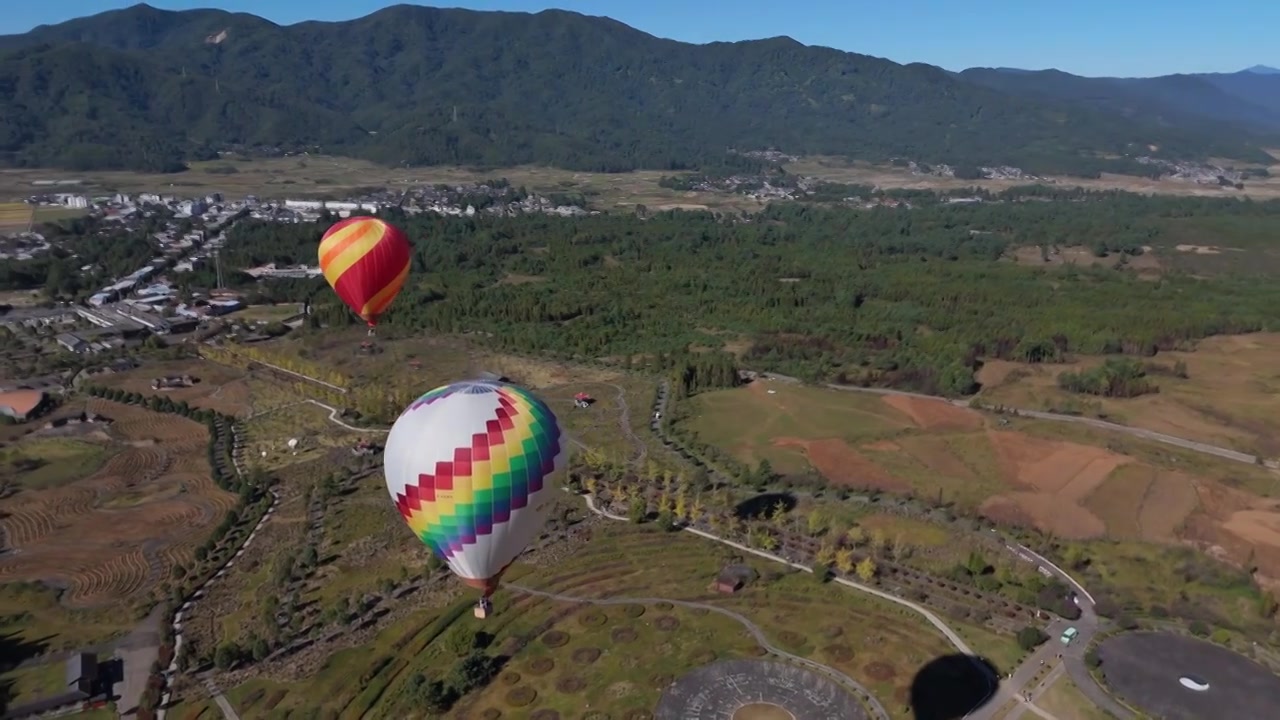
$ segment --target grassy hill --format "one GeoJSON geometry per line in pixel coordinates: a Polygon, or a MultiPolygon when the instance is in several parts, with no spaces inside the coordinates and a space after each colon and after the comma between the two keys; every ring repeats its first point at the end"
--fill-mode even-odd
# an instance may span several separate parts
{"type": "Polygon", "coordinates": [[[1130,155],[1158,153],[1181,158],[1212,155],[1261,159],[1253,143],[1195,128],[1169,127],[1055,102],[1033,102],[954,77],[938,68],[801,45],[788,38],[694,45],[656,38],[612,20],[560,11],[525,14],[394,6],[350,22],[278,25],[250,15],[211,10],[172,12],[140,5],[0,38],[0,84],[13,109],[0,118],[0,156],[17,165],[177,170],[184,160],[232,147],[280,150],[315,148],[396,165],[541,163],[582,170],[679,169],[725,164],[727,150],[775,147],[791,153],[839,155],[875,161],[896,157],[967,166],[1008,164],[1034,171],[1086,174],[1127,169],[1130,155]]]}

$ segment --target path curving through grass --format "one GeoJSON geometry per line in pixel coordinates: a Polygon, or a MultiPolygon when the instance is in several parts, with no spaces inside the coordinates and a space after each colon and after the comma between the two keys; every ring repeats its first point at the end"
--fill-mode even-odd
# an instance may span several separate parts
{"type": "Polygon", "coordinates": [[[759,627],[745,616],[726,608],[704,603],[674,599],[646,597],[640,598],[619,597],[605,598],[587,598],[537,590],[506,582],[503,587],[513,591],[562,602],[603,606],[637,604],[642,605],[669,604],[690,609],[700,609],[719,614],[740,623],[767,652],[787,661],[824,675],[852,692],[867,706],[873,717],[879,720],[889,720],[890,716],[874,695],[857,681],[835,668],[792,654],[773,645],[759,627]]]}

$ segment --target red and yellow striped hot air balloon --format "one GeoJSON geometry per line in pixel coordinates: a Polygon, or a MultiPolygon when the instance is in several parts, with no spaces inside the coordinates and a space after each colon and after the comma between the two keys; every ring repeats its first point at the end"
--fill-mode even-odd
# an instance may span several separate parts
{"type": "Polygon", "coordinates": [[[372,329],[402,288],[407,278],[411,263],[411,246],[403,232],[382,220],[370,217],[353,217],[334,224],[321,239],[318,252],[320,266],[326,279],[340,298],[372,329]]]}

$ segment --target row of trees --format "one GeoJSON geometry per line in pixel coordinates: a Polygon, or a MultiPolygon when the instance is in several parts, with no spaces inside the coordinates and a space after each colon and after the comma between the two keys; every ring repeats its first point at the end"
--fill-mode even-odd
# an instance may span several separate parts
{"type": "Polygon", "coordinates": [[[1114,398],[1131,398],[1159,392],[1159,387],[1148,378],[1146,366],[1141,361],[1131,358],[1108,358],[1103,364],[1097,367],[1077,372],[1062,372],[1057,379],[1058,386],[1067,391],[1114,398]]]}
{"type": "MultiPolygon", "coordinates": [[[[225,563],[247,534],[249,526],[257,521],[271,504],[270,477],[257,473],[241,479],[234,466],[234,418],[206,409],[193,408],[184,401],[174,401],[168,396],[151,396],[91,384],[83,389],[90,396],[142,407],[154,412],[171,413],[205,424],[209,431],[208,451],[214,480],[223,489],[238,494],[237,502],[194,553],[196,566],[189,568],[179,564],[172,568],[161,631],[161,662],[154,663],[139,708],[139,717],[153,717],[163,695],[166,681],[162,671],[175,652],[172,619],[178,608],[225,563]]],[[[178,658],[185,667],[186,656],[178,658]]],[[[256,651],[255,646],[245,652],[256,651]]]]}

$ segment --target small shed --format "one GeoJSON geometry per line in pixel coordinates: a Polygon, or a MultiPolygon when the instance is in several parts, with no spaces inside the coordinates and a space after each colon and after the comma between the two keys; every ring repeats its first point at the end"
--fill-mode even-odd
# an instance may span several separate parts
{"type": "Polygon", "coordinates": [[[716,578],[712,585],[713,591],[725,594],[733,594],[740,590],[757,577],[756,572],[748,566],[740,564],[732,564],[723,568],[716,578]]]}
{"type": "Polygon", "coordinates": [[[74,653],[67,661],[66,670],[66,686],[89,696],[93,695],[98,679],[98,667],[97,656],[92,653],[74,653]]]}

